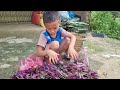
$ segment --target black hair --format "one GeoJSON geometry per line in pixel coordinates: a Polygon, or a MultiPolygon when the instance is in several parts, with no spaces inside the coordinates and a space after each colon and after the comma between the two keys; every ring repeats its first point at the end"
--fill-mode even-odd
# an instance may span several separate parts
{"type": "Polygon", "coordinates": [[[43,14],[43,22],[46,23],[50,23],[56,20],[59,20],[60,19],[59,12],[57,11],[44,11],[43,14]]]}

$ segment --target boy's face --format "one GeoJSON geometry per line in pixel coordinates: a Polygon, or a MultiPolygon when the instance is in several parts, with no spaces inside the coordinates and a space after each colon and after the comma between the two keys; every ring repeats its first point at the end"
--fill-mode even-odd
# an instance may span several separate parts
{"type": "Polygon", "coordinates": [[[57,33],[59,25],[60,25],[60,20],[56,20],[50,23],[45,23],[45,26],[50,35],[55,35],[57,33]]]}

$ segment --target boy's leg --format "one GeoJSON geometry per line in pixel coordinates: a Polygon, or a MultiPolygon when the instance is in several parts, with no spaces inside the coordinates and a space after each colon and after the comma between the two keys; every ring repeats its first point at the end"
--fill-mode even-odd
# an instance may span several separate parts
{"type": "Polygon", "coordinates": [[[48,43],[45,49],[46,50],[50,49],[56,52],[58,51],[59,47],[59,42],[57,41],[52,41],[49,45],[48,43]]]}
{"type": "Polygon", "coordinates": [[[59,54],[62,54],[63,52],[67,52],[68,49],[70,44],[70,39],[66,37],[67,38],[64,38],[60,44],[59,51],[58,49],[59,54]]]}
{"type": "MultiPolygon", "coordinates": [[[[64,53],[62,52],[67,52],[70,42],[70,39],[66,37],[65,39],[64,37],[60,44],[59,43],[58,41],[54,41],[49,44],[48,43],[46,47],[45,50],[49,50],[50,49],[60,54],[64,53]]],[[[47,56],[45,56],[44,60],[45,58],[45,61],[48,61],[49,57],[47,56]]]]}
{"type": "MultiPolygon", "coordinates": [[[[59,42],[58,41],[54,41],[49,44],[47,44],[45,50],[49,50],[50,49],[56,52],[58,51],[59,47],[59,42]]],[[[45,61],[48,61],[49,57],[47,56],[44,57],[45,61]]]]}

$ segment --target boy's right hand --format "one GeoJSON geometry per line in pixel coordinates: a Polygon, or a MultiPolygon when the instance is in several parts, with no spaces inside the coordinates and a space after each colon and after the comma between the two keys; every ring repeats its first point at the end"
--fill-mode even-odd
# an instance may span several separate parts
{"type": "Polygon", "coordinates": [[[49,57],[49,62],[53,62],[54,64],[57,63],[58,59],[59,60],[58,56],[59,54],[52,50],[48,50],[47,53],[47,54],[49,57]]]}

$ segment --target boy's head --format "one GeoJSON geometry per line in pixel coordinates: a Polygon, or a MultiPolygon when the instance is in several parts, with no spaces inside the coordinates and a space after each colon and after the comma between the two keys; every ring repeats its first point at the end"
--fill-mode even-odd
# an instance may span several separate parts
{"type": "Polygon", "coordinates": [[[43,21],[46,28],[48,32],[52,35],[54,35],[57,31],[60,24],[60,20],[59,13],[58,11],[44,11],[43,14],[43,21]]]}

